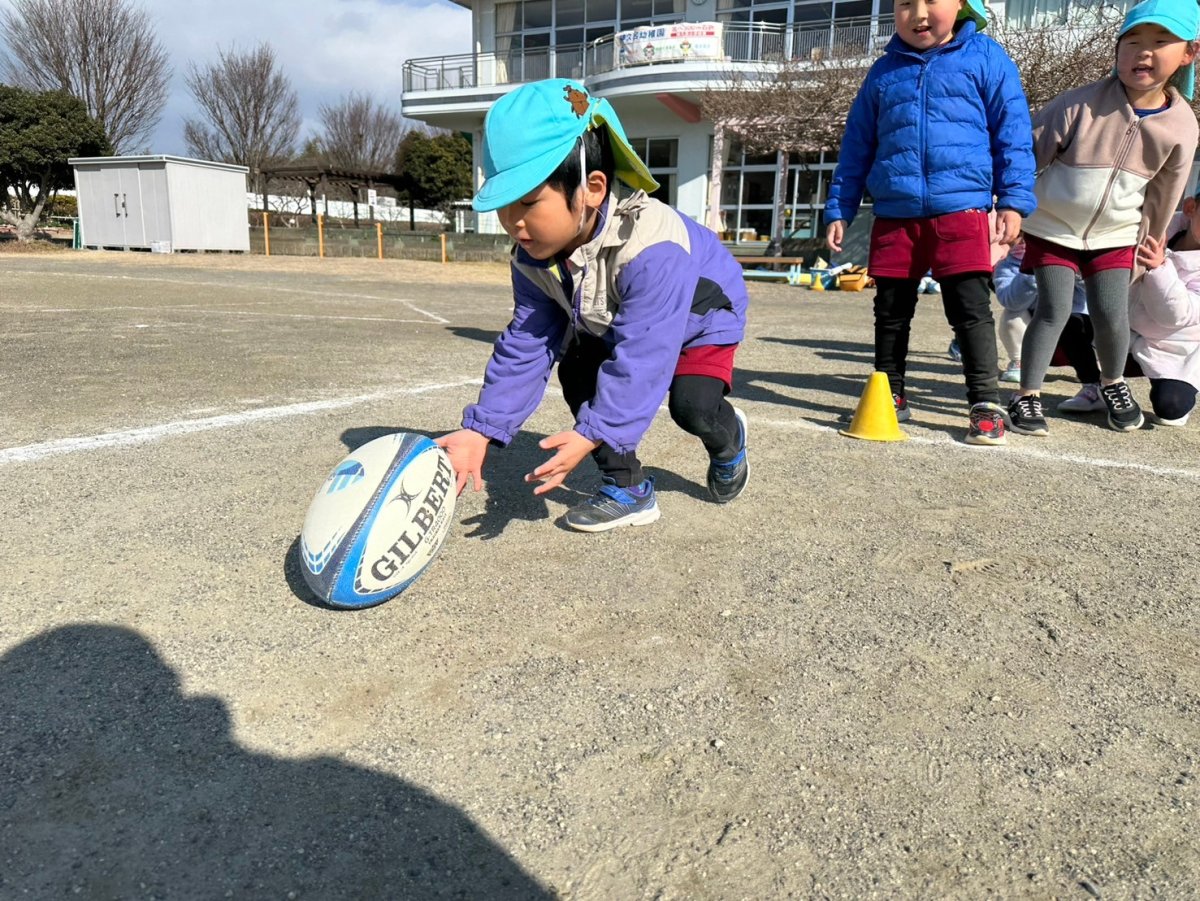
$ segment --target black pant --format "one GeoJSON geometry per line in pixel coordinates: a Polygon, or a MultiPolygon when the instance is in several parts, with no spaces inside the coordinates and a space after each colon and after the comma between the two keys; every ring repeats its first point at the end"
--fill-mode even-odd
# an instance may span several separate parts
{"type": "Polygon", "coordinates": [[[1082,314],[1071,314],[1059,339],[1058,348],[1062,350],[1070,365],[1075,371],[1080,382],[1084,384],[1099,384],[1101,375],[1093,343],[1094,335],[1090,316],[1082,314]]]}
{"type": "MultiPolygon", "coordinates": [[[[739,426],[732,407],[725,399],[725,383],[717,378],[690,375],[675,377],[670,385],[668,406],[672,418],[683,430],[700,438],[710,456],[719,459],[731,459],[739,450],[739,426]]],[[[559,364],[558,374],[563,393],[573,415],[595,395],[599,369],[611,356],[611,350],[604,340],[590,336],[581,336],[569,346],[559,364]]],[[[620,454],[607,444],[602,444],[591,454],[602,474],[613,478],[621,488],[641,483],[645,476],[635,450],[620,454]]]]}
{"type": "Polygon", "coordinates": [[[1164,419],[1178,419],[1188,415],[1195,406],[1197,391],[1190,383],[1169,379],[1150,379],[1150,401],[1155,415],[1164,419]]]}
{"type": "MultiPolygon", "coordinates": [[[[962,356],[962,365],[969,403],[1000,402],[997,384],[998,366],[995,329],[991,306],[990,273],[967,273],[939,278],[945,315],[955,334],[962,356]]],[[[906,364],[911,324],[918,298],[917,289],[920,280],[876,277],[877,290],[874,304],[875,320],[875,369],[888,375],[893,394],[904,396],[906,364]]]]}

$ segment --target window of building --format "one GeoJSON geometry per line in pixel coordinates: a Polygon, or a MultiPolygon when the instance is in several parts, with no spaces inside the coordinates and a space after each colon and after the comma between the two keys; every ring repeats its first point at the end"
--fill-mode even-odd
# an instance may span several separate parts
{"type": "MultiPolygon", "coordinates": [[[[746,242],[767,240],[773,233],[776,213],[775,194],[778,172],[775,154],[746,154],[736,138],[727,137],[725,158],[722,171],[721,202],[722,238],[746,242]]],[[[835,152],[790,155],[783,215],[782,231],[786,237],[805,238],[819,237],[823,232],[822,213],[837,156],[835,152]]]]}
{"type": "Polygon", "coordinates": [[[677,166],[678,140],[673,138],[637,138],[630,141],[632,148],[646,164],[651,173],[661,187],[650,195],[672,206],[677,204],[677,195],[678,170],[677,166]]]}

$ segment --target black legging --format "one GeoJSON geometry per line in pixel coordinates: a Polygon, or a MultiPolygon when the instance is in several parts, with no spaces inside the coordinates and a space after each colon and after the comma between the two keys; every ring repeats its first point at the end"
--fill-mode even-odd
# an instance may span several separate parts
{"type": "MultiPolygon", "coordinates": [[[[720,459],[731,459],[739,449],[739,426],[732,406],[724,399],[725,385],[722,380],[706,376],[675,376],[670,386],[668,408],[674,422],[687,432],[700,438],[710,456],[720,459]]],[[[589,336],[582,336],[570,345],[559,363],[558,375],[564,396],[574,416],[595,394],[599,368],[612,354],[605,340],[589,336]]],[[[602,474],[613,478],[621,488],[641,483],[645,476],[635,450],[620,454],[606,444],[602,444],[591,454],[602,474]]]]}
{"type": "Polygon", "coordinates": [[[1169,379],[1150,379],[1150,402],[1155,415],[1163,419],[1176,420],[1188,415],[1195,406],[1197,391],[1190,383],[1169,379]]]}
{"type": "MultiPolygon", "coordinates": [[[[997,353],[994,321],[991,309],[990,273],[964,273],[940,278],[943,307],[947,320],[953,329],[962,355],[962,365],[968,400],[972,404],[985,401],[994,403],[999,401],[997,382],[997,353]]],[[[875,369],[888,375],[892,393],[905,396],[905,377],[910,331],[918,299],[917,288],[920,280],[876,277],[877,290],[874,303],[875,323],[875,369]]]]}

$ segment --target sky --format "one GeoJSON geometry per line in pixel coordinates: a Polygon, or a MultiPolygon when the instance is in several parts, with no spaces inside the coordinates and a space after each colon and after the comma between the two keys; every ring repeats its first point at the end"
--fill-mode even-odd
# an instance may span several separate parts
{"type": "MultiPolygon", "coordinates": [[[[267,40],[297,93],[303,117],[300,144],[318,130],[318,109],[322,103],[334,103],[352,91],[364,92],[398,110],[403,82],[403,65],[406,59],[466,53],[471,51],[471,11],[448,0],[164,0],[130,0],[146,9],[155,21],[158,37],[168,54],[173,69],[169,97],[158,126],[145,149],[154,154],[186,155],[182,134],[184,118],[195,115],[194,104],[183,81],[190,61],[202,64],[216,59],[217,47],[247,49],[267,40]]],[[[0,6],[11,6],[10,0],[0,0],[0,6]]]]}

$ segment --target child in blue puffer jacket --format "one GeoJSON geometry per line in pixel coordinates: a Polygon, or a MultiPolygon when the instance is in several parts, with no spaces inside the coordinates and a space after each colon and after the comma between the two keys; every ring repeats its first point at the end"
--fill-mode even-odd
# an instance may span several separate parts
{"type": "Polygon", "coordinates": [[[744,335],[748,300],[741,268],[714,233],[645,193],[659,187],[630,145],[612,105],[569,79],[554,79],[522,85],[495,102],[484,121],[483,184],[472,202],[477,211],[496,211],[501,224],[516,243],[512,258],[514,317],[495,343],[478,401],[465,409],[461,429],[436,440],[449,454],[461,493],[469,479],[478,491],[488,446],[508,444],[540,403],[554,364],[575,425],[539,442],[552,456],[525,476],[539,496],[555,488],[590,454],[600,470],[601,484],[593,497],[565,513],[565,525],[586,532],[649,524],[660,518],[652,477],[644,472],[636,450],[664,400],[675,423],[700,440],[708,455],[707,487],[714,502],[729,503],[745,490],[749,474],[746,415],[729,403],[735,352],[744,335]],[[615,178],[635,189],[633,195],[618,201],[615,178]]]}
{"type": "Polygon", "coordinates": [[[999,404],[995,326],[990,306],[991,244],[1011,244],[1021,231],[1021,219],[1035,210],[1031,119],[1016,66],[997,43],[978,32],[988,24],[982,0],[895,0],[896,32],[883,56],[873,64],[851,108],[825,212],[828,247],[840,253],[845,227],[853,220],[866,188],[874,199],[875,220],[870,240],[869,271],[875,282],[875,369],[888,374],[899,420],[910,418],[905,391],[906,356],[920,279],[929,269],[941,285],[943,306],[960,348],[970,410],[967,444],[1005,444],[1005,410],[999,404]],[[987,218],[994,205],[996,213],[994,229],[987,218]]]}

